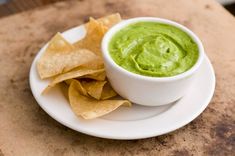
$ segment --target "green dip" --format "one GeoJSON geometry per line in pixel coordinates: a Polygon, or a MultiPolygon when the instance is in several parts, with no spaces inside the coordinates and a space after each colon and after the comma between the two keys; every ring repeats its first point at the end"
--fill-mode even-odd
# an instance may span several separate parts
{"type": "Polygon", "coordinates": [[[167,77],[176,75],[184,72],[190,69],[196,62],[199,54],[197,45],[196,44],[189,35],[180,29],[171,25],[158,23],[154,22],[139,22],[137,23],[131,24],[122,29],[115,34],[114,35],[109,43],[109,47],[108,47],[110,54],[113,59],[118,65],[131,72],[143,75],[155,77],[167,77]]]}

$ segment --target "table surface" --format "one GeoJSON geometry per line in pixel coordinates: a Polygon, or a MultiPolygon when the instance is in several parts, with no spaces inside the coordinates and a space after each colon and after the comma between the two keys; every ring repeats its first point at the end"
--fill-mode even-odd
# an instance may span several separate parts
{"type": "Polygon", "coordinates": [[[1,17],[16,13],[17,13],[34,8],[39,7],[60,1],[65,1],[63,0],[0,0],[0,19],[1,17]],[[2,3],[1,5],[1,2],[5,2],[6,3],[2,3]]]}
{"type": "Polygon", "coordinates": [[[235,38],[235,18],[216,2],[211,0],[179,0],[175,1],[155,0],[119,0],[115,1],[105,0],[101,1],[93,0],[79,0],[73,1],[62,2],[0,19],[0,112],[0,156],[17,155],[95,155],[197,155],[232,155],[235,151],[235,38]],[[168,134],[162,136],[145,139],[128,141],[112,140],[98,138],[86,135],[72,130],[60,124],[54,120],[43,111],[36,102],[31,93],[29,85],[29,70],[34,57],[40,48],[57,32],[62,32],[72,27],[78,26],[87,20],[89,16],[100,17],[114,12],[119,12],[125,18],[140,16],[155,16],[170,19],[178,22],[193,30],[201,39],[204,45],[206,52],[213,64],[216,74],[216,89],[214,97],[205,111],[191,123],[180,129],[168,134]]]}

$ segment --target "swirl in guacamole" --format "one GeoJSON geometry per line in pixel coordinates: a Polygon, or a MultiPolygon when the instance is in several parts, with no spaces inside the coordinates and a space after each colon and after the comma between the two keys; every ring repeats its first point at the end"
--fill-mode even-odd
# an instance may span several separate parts
{"type": "Polygon", "coordinates": [[[182,73],[190,69],[196,62],[199,54],[197,45],[187,33],[176,27],[171,25],[158,23],[154,22],[136,22],[138,23],[131,24],[118,31],[111,39],[108,49],[113,60],[120,66],[125,69],[129,71],[137,74],[155,77],[167,77],[174,76],[178,74],[182,73]]]}

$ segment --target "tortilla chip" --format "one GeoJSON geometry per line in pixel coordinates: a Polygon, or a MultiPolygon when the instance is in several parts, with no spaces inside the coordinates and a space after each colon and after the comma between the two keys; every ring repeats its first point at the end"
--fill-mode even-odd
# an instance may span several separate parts
{"type": "Polygon", "coordinates": [[[108,99],[112,97],[115,97],[117,94],[113,89],[108,81],[106,84],[105,82],[105,86],[104,84],[101,96],[102,101],[103,100],[108,99]]]}
{"type": "Polygon", "coordinates": [[[60,89],[65,98],[68,99],[68,90],[69,86],[64,83],[61,83],[59,86],[60,89]]]}
{"type": "Polygon", "coordinates": [[[102,23],[102,24],[108,28],[110,28],[114,25],[120,22],[121,22],[122,18],[121,20],[121,17],[119,13],[114,13],[116,14],[112,14],[101,18],[97,19],[97,21],[102,23]]]}
{"type": "Polygon", "coordinates": [[[97,56],[97,58],[93,61],[90,62],[83,65],[81,65],[85,68],[92,69],[103,69],[104,68],[104,64],[102,58],[97,56]]]}
{"type": "Polygon", "coordinates": [[[127,100],[98,100],[86,97],[86,96],[81,95],[77,86],[77,83],[73,82],[72,82],[69,88],[69,99],[71,107],[75,114],[84,118],[85,119],[93,119],[102,116],[111,112],[118,108],[118,107],[122,105],[131,106],[131,103],[127,100]]]}
{"type": "Polygon", "coordinates": [[[92,18],[90,18],[90,20],[85,26],[87,32],[85,38],[81,40],[74,43],[75,47],[79,48],[83,48],[88,49],[92,51],[99,56],[101,56],[101,42],[106,31],[114,25],[120,22],[121,20],[120,14],[119,13],[115,13],[117,14],[114,14],[100,18],[96,20],[92,18]]]}
{"type": "Polygon", "coordinates": [[[105,80],[106,74],[104,70],[103,72],[101,72],[90,74],[85,75],[80,78],[87,78],[95,80],[101,81],[105,80]]]}
{"type": "Polygon", "coordinates": [[[90,20],[86,27],[87,33],[84,39],[83,39],[79,41],[74,43],[74,45],[75,47],[80,49],[81,48],[87,49],[95,53],[96,55],[101,56],[101,42],[105,33],[106,32],[108,28],[106,27],[101,23],[92,18],[90,18],[90,20]]]}
{"type": "Polygon", "coordinates": [[[74,79],[70,79],[63,81],[69,86],[73,80],[76,80],[74,79]]]}
{"type": "Polygon", "coordinates": [[[71,79],[67,81],[66,79],[67,83],[70,83],[71,85],[72,82],[76,84],[73,86],[75,86],[77,91],[79,91],[80,94],[85,96],[89,96],[86,90],[82,85],[79,80],[71,79]]]}
{"type": "Polygon", "coordinates": [[[101,100],[108,99],[117,95],[117,93],[115,92],[107,81],[82,81],[81,83],[82,85],[86,90],[90,96],[98,100],[103,99],[101,100]]]}
{"type": "Polygon", "coordinates": [[[42,92],[44,93],[57,84],[63,81],[75,78],[79,78],[85,75],[91,74],[100,73],[104,72],[104,69],[87,69],[83,67],[78,67],[66,73],[62,74],[59,75],[55,77],[45,90],[42,92]]]}
{"type": "MultiPolygon", "coordinates": [[[[96,70],[100,69],[104,69],[104,65],[102,60],[99,58],[100,59],[96,59],[95,61],[90,62],[87,64],[83,65],[84,68],[91,69],[95,69],[93,70],[98,69],[96,70]]],[[[106,75],[105,71],[101,72],[95,73],[85,75],[80,78],[88,78],[96,80],[101,80],[99,81],[105,80],[106,75]]]]}
{"type": "Polygon", "coordinates": [[[81,83],[82,85],[90,96],[98,100],[100,99],[102,94],[103,88],[105,84],[108,81],[82,81],[81,83]]]}
{"type": "Polygon", "coordinates": [[[90,51],[85,49],[75,49],[75,47],[69,43],[62,37],[60,33],[57,33],[52,39],[49,43],[49,44],[42,56],[39,60],[37,64],[37,66],[38,72],[41,78],[42,79],[43,79],[57,75],[68,71],[76,67],[87,63],[92,61],[93,60],[97,59],[96,55],[90,51]]]}

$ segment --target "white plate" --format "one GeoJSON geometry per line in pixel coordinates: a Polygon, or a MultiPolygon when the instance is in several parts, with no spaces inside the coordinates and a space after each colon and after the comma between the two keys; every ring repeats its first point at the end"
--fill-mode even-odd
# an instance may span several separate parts
{"type": "MultiPolygon", "coordinates": [[[[188,94],[173,104],[164,106],[154,107],[148,107],[136,105],[134,104],[131,108],[121,107],[107,115],[93,120],[85,120],[76,116],[72,111],[68,102],[59,87],[55,87],[47,95],[41,95],[42,90],[48,85],[48,80],[41,80],[38,75],[36,68],[36,62],[44,51],[47,45],[45,45],[39,52],[32,64],[30,72],[30,84],[32,92],[37,102],[50,116],[62,124],[74,130],[87,134],[103,138],[118,139],[135,139],[146,138],[161,135],[175,130],[187,124],[197,117],[208,105],[213,95],[215,87],[215,77],[213,68],[208,58],[206,57],[197,75],[197,78],[188,94]]],[[[72,43],[84,37],[86,32],[83,25],[69,30],[63,33],[63,35],[68,41],[72,43]]]]}

